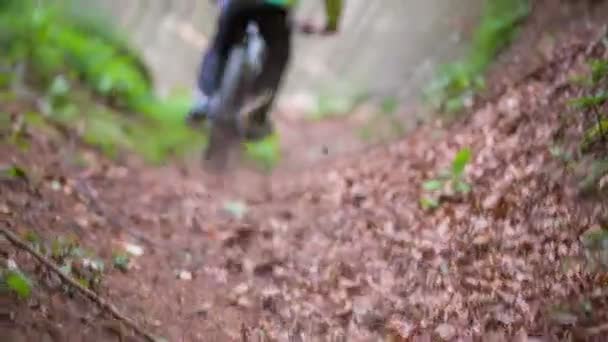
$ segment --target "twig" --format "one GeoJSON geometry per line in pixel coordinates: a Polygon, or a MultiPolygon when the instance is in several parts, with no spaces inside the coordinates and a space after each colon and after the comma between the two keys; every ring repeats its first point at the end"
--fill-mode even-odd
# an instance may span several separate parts
{"type": "Polygon", "coordinates": [[[153,342],[157,342],[158,338],[137,325],[133,320],[120,313],[114,306],[99,296],[89,289],[84,287],[60,270],[59,267],[35,250],[15,234],[4,227],[0,227],[0,234],[4,235],[8,241],[18,248],[23,250],[35,257],[38,261],[58,275],[63,281],[80,292],[94,302],[99,305],[102,309],[107,311],[118,320],[122,322],[137,333],[142,336],[148,341],[153,342]]]}
{"type": "Polygon", "coordinates": [[[249,331],[247,328],[244,324],[241,324],[241,342],[248,342],[249,340],[249,331]]]}

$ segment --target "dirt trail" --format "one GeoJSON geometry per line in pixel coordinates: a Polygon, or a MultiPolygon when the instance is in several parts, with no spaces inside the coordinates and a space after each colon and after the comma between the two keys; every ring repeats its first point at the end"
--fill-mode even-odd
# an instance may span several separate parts
{"type": "MultiPolygon", "coordinates": [[[[584,339],[586,329],[606,320],[605,294],[589,298],[595,314],[587,317],[549,310],[556,304],[580,301],[606,278],[579,267],[564,268],[565,262],[580,257],[580,235],[606,218],[607,204],[581,201],[570,181],[569,172],[550,153],[555,134],[565,126],[559,114],[576,90],[565,81],[583,64],[589,42],[599,31],[596,25],[565,33],[550,58],[560,58],[560,64],[550,64],[465,119],[445,129],[429,124],[399,142],[301,171],[280,172],[273,180],[248,174],[221,183],[191,166],[150,168],[133,159],[114,163],[77,144],[73,150],[66,149],[65,137],[48,134],[32,134],[28,152],[11,145],[1,145],[0,161],[24,166],[29,180],[0,181],[0,223],[20,232],[35,230],[42,235],[77,234],[81,243],[109,261],[118,244],[125,241],[143,247],[143,255],[134,258],[130,271],[107,270],[99,293],[143,326],[171,341],[218,341],[241,340],[295,340],[394,341],[469,340],[502,341],[514,336],[518,340],[584,339]],[[448,196],[442,206],[431,213],[420,209],[421,185],[448,164],[461,147],[471,147],[474,157],[465,174],[474,191],[465,197],[448,196]],[[224,208],[232,200],[246,204],[242,217],[224,208]],[[72,154],[80,152],[87,165],[74,165],[72,154]]],[[[27,304],[8,298],[7,322],[0,325],[0,333],[11,341],[106,341],[139,340],[88,301],[68,292],[24,255],[0,241],[0,256],[12,258],[26,271],[40,276],[38,291],[27,304]]],[[[607,55],[600,47],[589,53],[607,55]]]]}

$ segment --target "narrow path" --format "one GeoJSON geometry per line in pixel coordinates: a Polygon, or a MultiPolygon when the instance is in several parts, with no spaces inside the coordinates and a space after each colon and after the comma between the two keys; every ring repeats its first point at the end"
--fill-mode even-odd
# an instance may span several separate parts
{"type": "MultiPolygon", "coordinates": [[[[292,334],[307,342],[342,336],[346,341],[475,339],[498,341],[511,335],[527,341],[529,336],[582,339],[586,330],[606,318],[605,294],[590,298],[597,320],[587,322],[569,312],[550,311],[556,303],[580,301],[591,288],[601,288],[602,276],[573,263],[581,256],[580,234],[597,227],[608,211],[607,203],[585,203],[577,196],[567,169],[551,155],[555,133],[564,127],[560,115],[573,90],[566,81],[584,62],[587,40],[570,38],[554,54],[555,58],[577,51],[558,65],[552,64],[462,121],[443,129],[427,124],[403,140],[350,157],[342,157],[313,168],[281,173],[271,180],[243,172],[238,178],[218,179],[190,167],[149,168],[132,159],[117,164],[85,149],[65,150],[65,138],[42,134],[32,136],[29,151],[10,145],[0,149],[1,161],[25,166],[29,180],[0,182],[0,222],[19,232],[33,230],[45,236],[76,234],[82,243],[107,261],[124,241],[144,248],[126,273],[109,270],[99,291],[124,313],[170,341],[241,341],[244,334],[260,334],[282,341],[292,334]],[[463,196],[445,193],[441,207],[429,212],[419,206],[423,182],[436,176],[462,147],[471,148],[474,158],[465,171],[473,192],[463,196]],[[76,151],[86,161],[85,166],[73,164],[76,151]],[[574,319],[578,328],[568,328],[574,319]]],[[[89,340],[118,340],[121,328],[78,296],[71,297],[45,273],[34,268],[28,258],[0,242],[0,255],[8,255],[33,274],[41,274],[40,293],[26,306],[10,301],[9,332],[15,341],[38,340],[66,341],[76,336],[89,340]]],[[[575,37],[594,37],[595,28],[575,37]]]]}

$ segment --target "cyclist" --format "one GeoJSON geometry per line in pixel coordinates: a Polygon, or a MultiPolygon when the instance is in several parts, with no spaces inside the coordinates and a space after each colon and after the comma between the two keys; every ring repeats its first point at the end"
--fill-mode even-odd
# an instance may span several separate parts
{"type": "MultiPolygon", "coordinates": [[[[244,35],[248,21],[253,20],[258,24],[261,34],[267,43],[267,54],[261,75],[254,88],[260,92],[270,90],[270,99],[260,108],[251,114],[251,128],[247,135],[248,139],[260,139],[272,134],[273,128],[271,122],[267,118],[290,57],[291,41],[291,33],[294,27],[291,16],[294,7],[297,0],[217,0],[220,12],[215,35],[202,60],[197,82],[196,101],[187,116],[187,122],[197,122],[203,120],[208,113],[210,98],[219,87],[227,58],[232,44],[244,35]]],[[[324,34],[331,34],[337,32],[342,11],[343,0],[324,0],[327,20],[324,27],[317,29],[309,23],[298,24],[298,28],[302,31],[308,33],[318,32],[324,34]]]]}

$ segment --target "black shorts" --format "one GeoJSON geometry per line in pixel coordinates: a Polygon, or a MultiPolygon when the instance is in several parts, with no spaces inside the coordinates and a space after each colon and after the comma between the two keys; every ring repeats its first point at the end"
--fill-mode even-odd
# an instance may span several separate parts
{"type": "Polygon", "coordinates": [[[280,85],[283,74],[289,62],[291,45],[291,27],[289,13],[286,9],[277,6],[256,4],[240,1],[229,1],[226,5],[222,7],[215,35],[204,56],[198,79],[198,87],[207,95],[212,95],[218,88],[231,47],[242,39],[248,23],[253,20],[258,24],[260,31],[267,45],[266,60],[259,80],[257,80],[255,88],[261,91],[268,90],[276,92],[280,85]]]}

